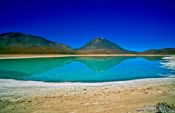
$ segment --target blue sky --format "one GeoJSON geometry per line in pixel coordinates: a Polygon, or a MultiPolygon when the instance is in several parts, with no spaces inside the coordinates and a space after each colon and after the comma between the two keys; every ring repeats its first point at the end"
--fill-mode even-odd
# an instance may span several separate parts
{"type": "Polygon", "coordinates": [[[64,43],[74,48],[77,48],[82,46],[94,38],[99,36],[110,40],[114,42],[124,48],[138,51],[142,51],[153,48],[160,48],[175,47],[175,0],[0,0],[0,33],[11,32],[19,32],[31,34],[41,36],[53,41],[64,43]]]}

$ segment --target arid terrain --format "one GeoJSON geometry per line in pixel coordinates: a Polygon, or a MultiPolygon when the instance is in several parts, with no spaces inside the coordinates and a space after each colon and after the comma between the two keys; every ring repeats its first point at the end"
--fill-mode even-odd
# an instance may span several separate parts
{"type": "Polygon", "coordinates": [[[163,79],[153,79],[137,80],[122,82],[100,83],[95,83],[90,84],[86,83],[51,83],[35,82],[27,81],[23,82],[23,81],[8,80],[0,79],[0,111],[2,113],[117,113],[115,112],[122,113],[149,113],[147,112],[154,113],[155,111],[155,105],[159,102],[175,103],[175,79],[171,78],[163,79]]]}
{"type": "Polygon", "coordinates": [[[0,59],[10,59],[25,58],[46,58],[61,57],[81,57],[85,56],[89,57],[98,56],[175,56],[175,55],[159,55],[151,54],[147,55],[143,54],[80,54],[76,55],[70,54],[64,55],[66,54],[0,54],[0,59]]]}

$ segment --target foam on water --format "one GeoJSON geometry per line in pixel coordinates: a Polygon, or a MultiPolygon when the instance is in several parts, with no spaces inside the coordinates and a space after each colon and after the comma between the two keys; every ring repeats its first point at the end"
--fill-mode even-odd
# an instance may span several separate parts
{"type": "Polygon", "coordinates": [[[173,70],[175,71],[175,57],[171,56],[173,57],[166,57],[162,58],[165,60],[162,62],[161,61],[162,67],[173,70]]]}

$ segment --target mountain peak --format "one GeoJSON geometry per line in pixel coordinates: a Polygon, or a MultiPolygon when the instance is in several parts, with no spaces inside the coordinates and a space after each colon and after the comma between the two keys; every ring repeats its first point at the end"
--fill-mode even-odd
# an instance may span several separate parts
{"type": "Polygon", "coordinates": [[[97,37],[95,38],[91,41],[79,49],[78,48],[78,53],[83,54],[81,53],[86,54],[92,54],[90,53],[99,54],[104,54],[119,53],[117,54],[121,53],[119,54],[126,53],[132,53],[134,52],[130,51],[124,49],[118,45],[102,37],[97,37]]]}
{"type": "Polygon", "coordinates": [[[117,49],[123,50],[121,47],[116,44],[115,44],[112,42],[102,37],[98,37],[96,38],[95,38],[87,44],[81,48],[79,49],[84,50],[88,50],[103,49],[108,49],[112,50],[117,49]]]}
{"type": "Polygon", "coordinates": [[[100,37],[96,37],[95,40],[104,40],[106,38],[100,37]]]}
{"type": "Polygon", "coordinates": [[[93,41],[97,42],[100,41],[105,41],[106,39],[102,37],[97,37],[92,40],[93,41]]]}
{"type": "MultiPolygon", "coordinates": [[[[24,36],[22,37],[29,36],[33,36],[28,34],[17,32],[8,32],[6,33],[0,34],[1,38],[4,36],[9,37],[15,38],[17,37],[21,37],[24,36]]],[[[35,35],[35,37],[36,37],[36,36],[35,35]]],[[[39,36],[38,35],[38,37],[39,37],[39,36]]]]}

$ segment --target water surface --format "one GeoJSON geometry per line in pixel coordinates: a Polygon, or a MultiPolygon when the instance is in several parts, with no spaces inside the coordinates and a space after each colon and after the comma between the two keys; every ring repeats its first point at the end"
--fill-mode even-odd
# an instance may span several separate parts
{"type": "Polygon", "coordinates": [[[56,82],[106,82],[113,81],[130,80],[134,79],[153,78],[160,78],[175,75],[175,71],[174,70],[163,65],[168,61],[165,60],[161,57],[123,57],[119,56],[121,57],[73,57],[51,58],[41,58],[19,59],[4,59],[0,60],[0,78],[5,79],[29,80],[35,81],[56,82]]]}

